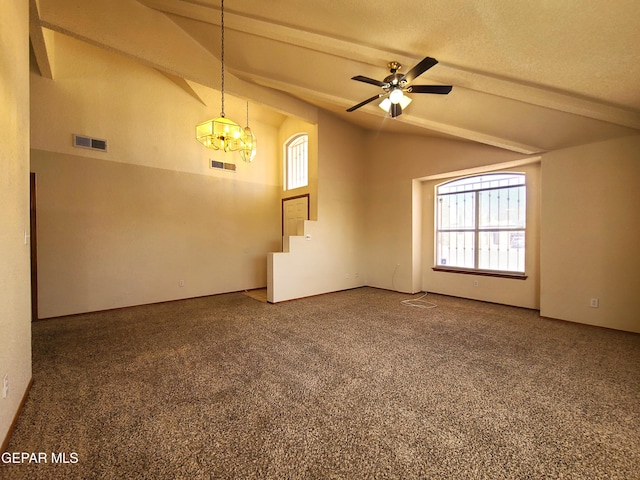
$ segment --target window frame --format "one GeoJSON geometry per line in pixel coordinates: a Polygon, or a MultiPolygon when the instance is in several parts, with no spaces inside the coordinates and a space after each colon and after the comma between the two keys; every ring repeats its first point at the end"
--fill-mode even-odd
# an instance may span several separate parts
{"type": "Polygon", "coordinates": [[[527,208],[527,176],[525,172],[503,171],[501,172],[489,172],[452,179],[435,186],[434,219],[434,262],[433,271],[498,277],[525,280],[527,276],[526,254],[527,250],[526,234],[528,221],[527,208]],[[480,222],[480,210],[481,192],[493,190],[504,190],[516,187],[524,187],[525,214],[523,227],[481,227],[480,222]],[[522,232],[524,236],[524,265],[522,271],[480,268],[479,241],[481,235],[488,233],[499,233],[501,232],[522,232]],[[474,267],[465,267],[442,265],[438,263],[438,238],[441,231],[450,233],[461,232],[473,233],[473,255],[474,267]],[[441,196],[457,194],[462,193],[474,193],[473,228],[440,229],[441,222],[439,205],[441,196]],[[488,177],[492,175],[507,175],[522,178],[521,183],[498,186],[482,186],[482,182],[489,185],[489,181],[482,181],[479,177],[488,177]],[[453,192],[440,193],[440,188],[460,181],[478,178],[480,186],[453,192]]]}
{"type": "Polygon", "coordinates": [[[293,135],[284,143],[284,177],[283,181],[284,191],[289,191],[307,187],[309,186],[309,135],[305,132],[301,132],[293,135]],[[299,158],[292,159],[292,149],[296,148],[304,143],[304,151],[302,163],[299,158]],[[298,180],[301,178],[304,180],[300,183],[292,183],[293,178],[298,180]]]}

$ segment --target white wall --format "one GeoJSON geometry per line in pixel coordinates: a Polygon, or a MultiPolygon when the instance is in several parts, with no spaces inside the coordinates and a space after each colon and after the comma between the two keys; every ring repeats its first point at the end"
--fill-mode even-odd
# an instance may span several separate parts
{"type": "Polygon", "coordinates": [[[618,329],[640,332],[640,254],[638,250],[640,235],[640,135],[587,145],[544,154],[542,160],[541,273],[541,314],[550,317],[618,329]],[[599,308],[590,307],[591,298],[599,299],[599,308]]]}
{"type": "Polygon", "coordinates": [[[366,208],[364,200],[364,181],[366,162],[362,155],[363,131],[321,110],[318,117],[318,150],[317,221],[305,222],[305,237],[291,237],[290,251],[286,253],[274,253],[269,255],[268,283],[268,298],[271,303],[366,285],[366,277],[364,249],[364,213],[366,208]]]}
{"type": "Polygon", "coordinates": [[[3,444],[31,378],[31,329],[29,247],[25,244],[24,233],[29,231],[29,71],[28,2],[22,1],[0,2],[0,260],[0,440],[3,444]],[[5,399],[2,394],[2,380],[6,374],[9,380],[9,394],[5,399]]]}

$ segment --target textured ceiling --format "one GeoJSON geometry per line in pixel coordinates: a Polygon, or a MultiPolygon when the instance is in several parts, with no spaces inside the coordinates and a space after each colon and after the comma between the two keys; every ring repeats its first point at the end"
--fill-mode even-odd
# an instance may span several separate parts
{"type": "MultiPolygon", "coordinates": [[[[440,135],[488,144],[527,154],[540,152],[634,134],[640,130],[640,28],[640,1],[566,0],[511,1],[487,0],[405,0],[401,3],[371,0],[277,1],[227,0],[225,4],[225,65],[230,75],[229,92],[295,115],[295,98],[331,111],[364,128],[424,135],[440,135]],[[387,63],[393,59],[403,64],[403,73],[427,55],[438,59],[440,63],[420,76],[413,84],[453,84],[451,95],[412,95],[414,102],[394,121],[373,103],[348,114],[344,110],[378,93],[379,87],[349,80],[356,74],[381,80],[388,74],[387,63]]],[[[220,0],[38,0],[30,34],[41,73],[47,62],[46,42],[42,40],[42,28],[57,31],[138,60],[183,81],[186,89],[191,81],[219,88],[220,27],[220,0]]]]}

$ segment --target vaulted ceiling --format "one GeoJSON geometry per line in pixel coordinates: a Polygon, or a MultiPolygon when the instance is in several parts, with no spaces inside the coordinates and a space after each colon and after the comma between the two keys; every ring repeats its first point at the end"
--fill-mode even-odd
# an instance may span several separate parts
{"type": "MultiPolygon", "coordinates": [[[[483,143],[526,154],[531,154],[640,133],[640,3],[636,0],[535,0],[405,0],[398,2],[371,0],[226,0],[225,5],[225,47],[226,89],[231,93],[287,112],[296,99],[326,109],[368,130],[442,136],[483,143]],[[373,102],[349,114],[346,109],[378,93],[380,87],[350,80],[357,74],[381,80],[389,74],[387,62],[399,61],[405,72],[427,55],[440,61],[412,83],[454,85],[450,95],[416,95],[403,114],[393,120],[373,102]]],[[[52,30],[135,59],[161,71],[188,91],[192,82],[220,89],[220,0],[31,0],[31,42],[41,75],[55,77],[55,67],[47,38],[52,30]]]]}

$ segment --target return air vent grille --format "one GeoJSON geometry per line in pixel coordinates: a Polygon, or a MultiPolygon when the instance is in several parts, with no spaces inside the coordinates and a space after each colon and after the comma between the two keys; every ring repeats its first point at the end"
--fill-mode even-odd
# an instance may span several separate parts
{"type": "Polygon", "coordinates": [[[73,134],[73,143],[74,147],[84,148],[106,152],[107,150],[107,141],[102,139],[98,139],[84,136],[73,134]]]}
{"type": "Polygon", "coordinates": [[[236,172],[236,165],[232,163],[227,163],[214,160],[210,160],[210,168],[220,169],[225,170],[232,171],[236,172]]]}

